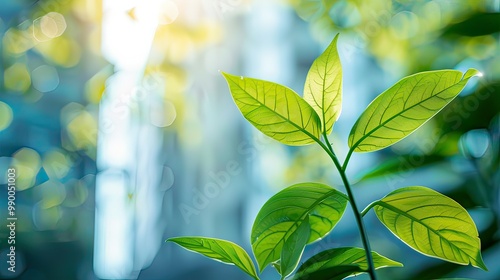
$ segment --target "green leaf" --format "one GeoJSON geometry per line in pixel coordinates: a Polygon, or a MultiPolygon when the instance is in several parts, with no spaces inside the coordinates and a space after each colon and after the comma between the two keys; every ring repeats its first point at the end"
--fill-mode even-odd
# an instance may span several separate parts
{"type": "Polygon", "coordinates": [[[375,202],[369,207],[373,207],[378,218],[390,231],[410,247],[425,255],[442,259],[451,262],[464,265],[471,264],[482,269],[487,270],[481,256],[481,247],[477,229],[471,217],[462,206],[450,198],[426,187],[415,186],[402,188],[392,192],[380,200],[375,202]]]}
{"type": "Polygon", "coordinates": [[[472,280],[474,279],[466,278],[440,278],[438,279],[435,280],[472,280]]]}
{"type": "Polygon", "coordinates": [[[287,145],[304,145],[319,141],[321,131],[320,124],[320,119],[311,106],[292,90],[276,83],[256,79],[234,76],[223,72],[223,74],[228,84],[235,103],[245,118],[264,134],[287,145]]]}
{"type": "Polygon", "coordinates": [[[271,263],[271,266],[275,268],[280,275],[281,275],[281,260],[277,260],[277,261],[271,263]]]}
{"type": "MultiPolygon", "coordinates": [[[[360,248],[352,247],[346,247],[342,248],[336,248],[323,251],[312,257],[303,264],[300,267],[292,279],[295,280],[304,280],[308,279],[321,280],[332,280],[343,279],[346,277],[366,272],[368,265],[366,258],[365,250],[360,248]]],[[[373,262],[376,269],[386,267],[403,267],[401,263],[392,260],[372,251],[373,262]]]]}
{"type": "Polygon", "coordinates": [[[280,259],[283,245],[304,221],[309,220],[310,230],[310,234],[308,244],[320,239],[330,232],[341,218],[345,210],[348,199],[346,195],[326,185],[318,183],[300,183],[284,189],[269,199],[260,210],[253,225],[251,239],[253,251],[261,272],[269,264],[280,259]]]}
{"type": "Polygon", "coordinates": [[[385,176],[387,180],[392,174],[404,173],[416,169],[423,167],[427,167],[433,164],[441,163],[445,158],[444,156],[433,154],[427,155],[423,155],[417,162],[415,159],[415,155],[411,154],[404,155],[400,155],[396,157],[386,159],[381,163],[373,167],[373,168],[362,171],[359,177],[361,182],[368,179],[372,179],[380,177],[385,176]]]}
{"type": "Polygon", "coordinates": [[[306,245],[309,240],[311,229],[310,231],[309,216],[307,216],[304,220],[285,242],[281,253],[280,264],[280,273],[283,278],[287,276],[293,272],[297,266],[303,253],[304,249],[306,245]]]}
{"type": "Polygon", "coordinates": [[[173,242],[188,250],[198,253],[220,262],[228,264],[235,265],[253,278],[259,280],[254,265],[251,259],[244,249],[232,242],[213,238],[199,237],[176,237],[174,238],[170,238],[165,241],[169,242],[173,242]]]}
{"type": "Polygon", "coordinates": [[[356,152],[369,152],[385,148],[401,140],[406,137],[430,119],[455,98],[465,86],[470,78],[481,73],[474,69],[470,69],[462,76],[461,71],[451,70],[444,70],[424,72],[406,77],[381,94],[371,102],[356,122],[351,130],[348,141],[349,147],[356,152]]]}
{"type": "Polygon", "coordinates": [[[314,61],[307,75],[304,90],[304,98],[314,109],[320,118],[323,132],[330,134],[336,121],[340,115],[341,110],[342,92],[342,69],[340,60],[337,49],[338,33],[325,51],[314,61]]]}
{"type": "Polygon", "coordinates": [[[482,36],[489,35],[493,33],[500,32],[500,24],[498,24],[500,21],[500,13],[485,13],[481,12],[472,15],[468,18],[461,22],[453,24],[445,28],[443,35],[453,35],[472,36],[470,37],[478,36],[482,36]]]}

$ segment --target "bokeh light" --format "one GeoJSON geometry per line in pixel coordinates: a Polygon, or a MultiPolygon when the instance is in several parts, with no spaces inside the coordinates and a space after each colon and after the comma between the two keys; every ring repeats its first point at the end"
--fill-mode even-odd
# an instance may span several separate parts
{"type": "Polygon", "coordinates": [[[35,150],[28,148],[22,148],[13,154],[13,166],[16,168],[18,176],[16,182],[16,186],[17,190],[21,191],[25,190],[34,186],[36,177],[41,167],[41,159],[39,154],[35,150]]]}
{"type": "MultiPolygon", "coordinates": [[[[426,258],[408,249],[381,227],[373,214],[364,216],[373,249],[405,264],[405,268],[377,270],[378,279],[499,279],[500,271],[493,266],[499,257],[500,193],[499,189],[500,113],[500,1],[393,0],[259,0],[155,0],[151,1],[129,0],[25,1],[5,0],[0,3],[0,50],[2,58],[0,80],[0,184],[7,184],[6,169],[15,168],[19,275],[0,273],[1,278],[12,276],[22,279],[241,279],[240,272],[164,243],[168,236],[202,235],[232,240],[251,252],[248,236],[256,213],[265,200],[288,185],[306,181],[324,182],[344,192],[342,180],[333,170],[330,160],[317,146],[285,147],[252,128],[239,113],[220,71],[278,82],[302,94],[307,70],[336,34],[343,73],[343,111],[329,138],[341,162],[349,150],[346,143],[353,123],[371,100],[401,78],[421,71],[476,68],[485,75],[471,80],[457,98],[407,139],[376,153],[353,155],[347,171],[360,208],[398,188],[415,184],[429,186],[459,201],[470,213],[476,223],[489,272],[426,258]],[[204,193],[206,186],[222,185],[219,192],[204,193]],[[230,175],[227,163],[235,163],[239,171],[230,175]]],[[[351,213],[347,213],[329,237],[307,247],[301,262],[322,248],[359,244],[351,213]]],[[[276,279],[276,273],[265,269],[261,280],[276,279]]],[[[5,252],[0,239],[0,261],[5,252]]]]}
{"type": "Polygon", "coordinates": [[[47,41],[62,35],[66,29],[67,25],[64,16],[59,13],[55,12],[50,12],[42,17],[38,18],[33,21],[33,36],[36,40],[40,42],[47,41]]]}
{"type": "Polygon", "coordinates": [[[30,74],[26,65],[22,63],[16,63],[5,69],[4,76],[5,88],[12,91],[17,92],[26,92],[30,88],[31,84],[31,78],[30,74]]]}
{"type": "Polygon", "coordinates": [[[43,65],[38,67],[33,70],[31,76],[33,87],[39,91],[43,93],[49,92],[55,90],[59,84],[59,76],[56,68],[48,65],[43,65]]]}
{"type": "Polygon", "coordinates": [[[163,104],[159,103],[152,104],[152,107],[150,113],[150,119],[152,124],[158,127],[166,127],[172,125],[176,118],[177,114],[175,107],[170,101],[164,100],[163,104]]]}
{"type": "Polygon", "coordinates": [[[1,101],[0,102],[0,131],[4,130],[5,129],[11,124],[13,117],[13,113],[11,107],[7,104],[1,101]]]}
{"type": "Polygon", "coordinates": [[[40,202],[39,206],[42,209],[47,209],[55,207],[61,205],[66,197],[66,192],[65,188],[63,184],[56,180],[49,180],[33,188],[34,193],[36,197],[40,202]]]}
{"type": "Polygon", "coordinates": [[[44,154],[43,161],[42,165],[49,178],[56,180],[64,178],[68,173],[72,165],[72,164],[67,155],[62,150],[58,150],[54,149],[54,150],[48,152],[44,154]]]}

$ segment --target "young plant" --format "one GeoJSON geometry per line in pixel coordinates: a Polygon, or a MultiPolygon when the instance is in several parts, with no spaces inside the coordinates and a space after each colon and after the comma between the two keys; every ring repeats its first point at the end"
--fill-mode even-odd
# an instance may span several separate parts
{"type": "MultiPolygon", "coordinates": [[[[223,73],[235,102],[244,117],[259,130],[268,136],[284,144],[297,146],[316,143],[329,155],[342,179],[347,195],[325,184],[309,182],[297,184],[284,189],[269,199],[260,210],[254,222],[251,234],[251,245],[260,273],[270,264],[276,269],[283,279],[291,275],[298,265],[305,247],[329,234],[341,218],[349,202],[354,213],[364,248],[349,247],[328,249],[312,257],[301,265],[291,279],[340,279],[362,273],[368,273],[372,279],[376,279],[375,269],[403,265],[371,250],[367,233],[362,218],[372,208],[379,220],[397,237],[417,252],[457,264],[473,266],[487,270],[481,256],[480,241],[475,224],[465,209],[452,199],[424,186],[410,186],[398,189],[373,202],[360,212],[346,174],[348,164],[353,152],[371,152],[385,148],[405,138],[430,119],[454,99],[466,85],[471,77],[481,75],[476,69],[469,69],[464,74],[456,70],[445,70],[422,72],[403,78],[372,101],[353,126],[348,139],[349,151],[342,165],[327,138],[341,113],[342,85],[342,69],[337,50],[337,35],[323,53],[313,62],[306,79],[303,98],[287,87],[271,82],[223,73]]],[[[251,258],[241,247],[228,241],[203,237],[179,237],[167,239],[187,249],[225,263],[235,265],[255,279],[260,279],[251,258]]]]}

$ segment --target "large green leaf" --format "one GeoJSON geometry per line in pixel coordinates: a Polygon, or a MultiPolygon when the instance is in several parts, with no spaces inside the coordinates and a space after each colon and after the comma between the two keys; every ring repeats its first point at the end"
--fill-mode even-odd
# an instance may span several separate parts
{"type": "Polygon", "coordinates": [[[289,145],[304,145],[313,143],[319,139],[321,131],[320,120],[313,108],[296,93],[292,90],[279,84],[261,80],[241,77],[223,73],[228,83],[233,99],[245,118],[263,133],[282,143],[289,145]]]}
{"type": "MultiPolygon", "coordinates": [[[[368,265],[366,258],[365,250],[360,248],[352,247],[346,247],[342,248],[336,248],[323,251],[312,257],[303,264],[301,265],[292,279],[295,280],[304,280],[308,279],[321,280],[333,280],[342,279],[349,276],[366,272],[368,265]]],[[[392,260],[372,251],[372,256],[375,268],[392,267],[403,267],[401,263],[392,260]]]]}
{"type": "Polygon", "coordinates": [[[345,210],[348,199],[346,195],[326,185],[318,183],[300,183],[284,189],[269,199],[260,210],[253,225],[251,239],[253,251],[261,271],[270,263],[278,260],[281,256],[281,252],[284,244],[299,227],[302,223],[308,219],[310,227],[310,234],[308,244],[320,239],[330,232],[341,218],[345,210]]]}
{"type": "Polygon", "coordinates": [[[259,279],[256,272],[255,267],[251,259],[244,249],[232,242],[213,238],[199,237],[176,237],[167,239],[167,241],[173,242],[188,250],[198,253],[215,260],[228,264],[235,265],[254,279],[259,279]]]}
{"type": "Polygon", "coordinates": [[[285,242],[282,249],[279,268],[280,268],[280,273],[283,279],[284,278],[293,272],[297,266],[307,243],[309,241],[310,233],[309,216],[306,216],[306,218],[290,236],[285,242]]]}
{"type": "Polygon", "coordinates": [[[325,51],[314,61],[307,75],[304,90],[304,98],[313,108],[319,116],[321,121],[323,131],[330,135],[333,128],[334,123],[340,115],[341,110],[342,92],[342,69],[340,60],[337,49],[337,45],[338,33],[325,51]]]}
{"type": "Polygon", "coordinates": [[[375,202],[371,205],[380,221],[394,234],[405,243],[420,253],[459,264],[465,265],[469,264],[487,270],[481,256],[480,240],[475,224],[465,209],[459,204],[450,198],[426,187],[415,186],[402,188],[392,192],[380,200],[375,202]]]}
{"type": "Polygon", "coordinates": [[[381,94],[371,102],[353,126],[349,136],[348,143],[351,150],[358,152],[366,152],[375,151],[389,146],[401,140],[413,132],[436,114],[456,97],[465,86],[470,78],[481,73],[474,69],[469,69],[463,76],[460,71],[452,70],[444,70],[424,72],[406,77],[381,94]]]}

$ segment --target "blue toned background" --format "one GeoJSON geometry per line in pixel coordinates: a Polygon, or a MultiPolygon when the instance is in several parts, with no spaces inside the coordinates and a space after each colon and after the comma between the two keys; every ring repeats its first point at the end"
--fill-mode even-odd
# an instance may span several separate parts
{"type": "MultiPolygon", "coordinates": [[[[371,100],[402,77],[424,70],[477,68],[484,76],[471,81],[459,97],[417,132],[400,143],[376,153],[354,155],[348,171],[361,207],[397,188],[412,185],[425,185],[448,195],[466,207],[479,229],[487,272],[468,266],[460,266],[420,255],[399,241],[370,212],[365,219],[373,250],[404,263],[405,267],[377,271],[381,279],[424,279],[463,277],[477,279],[499,279],[500,224],[500,0],[468,1],[340,0],[336,1],[194,0],[185,1],[157,0],[52,0],[24,1],[5,0],[0,3],[0,185],[0,278],[42,279],[248,279],[238,268],[218,263],[164,241],[169,237],[201,235],[235,241],[250,252],[250,228],[260,207],[269,197],[286,186],[303,181],[323,182],[345,191],[327,156],[317,146],[289,147],[267,138],[247,123],[238,111],[220,71],[282,83],[301,94],[308,68],[338,32],[340,36],[338,45],[343,68],[343,109],[330,140],[342,160],[348,151],[347,139],[351,126],[371,100]],[[16,274],[6,270],[7,236],[7,168],[16,168],[16,274]]],[[[327,238],[307,247],[302,260],[328,247],[361,246],[351,209],[327,238]]],[[[262,279],[280,279],[270,267],[264,271],[262,279]]]]}

